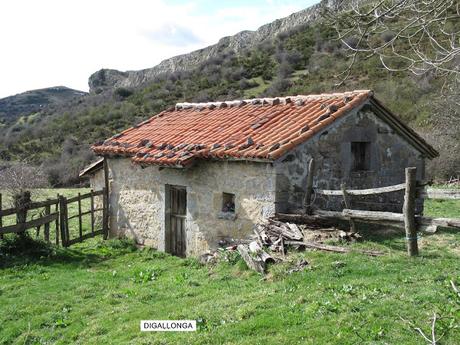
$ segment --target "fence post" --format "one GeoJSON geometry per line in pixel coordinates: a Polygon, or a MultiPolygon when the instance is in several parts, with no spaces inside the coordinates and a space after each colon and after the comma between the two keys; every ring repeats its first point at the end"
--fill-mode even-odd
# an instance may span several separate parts
{"type": "Polygon", "coordinates": [[[55,242],[58,246],[60,241],[59,242],[60,236],[59,237],[60,226],[60,212],[59,207],[60,201],[59,203],[60,197],[59,193],[58,195],[57,193],[57,202],[55,205],[55,211],[58,215],[58,217],[56,217],[55,228],[55,242]]]}
{"type": "MultiPolygon", "coordinates": [[[[347,209],[351,209],[351,203],[348,197],[348,192],[347,194],[345,183],[341,184],[341,188],[343,196],[343,201],[344,199],[345,206],[347,209]]],[[[352,232],[356,232],[357,230],[355,221],[350,217],[349,216],[349,221],[351,230],[352,232]]]]}
{"type": "Polygon", "coordinates": [[[405,230],[407,243],[407,250],[409,256],[414,256],[418,255],[417,230],[415,219],[415,209],[416,187],[416,167],[410,167],[405,169],[405,174],[406,184],[403,209],[405,230]]]}
{"type": "Polygon", "coordinates": [[[109,197],[110,193],[109,176],[109,172],[108,161],[106,157],[105,156],[103,161],[104,179],[104,188],[105,192],[104,194],[105,198],[104,209],[103,214],[105,211],[105,216],[103,221],[104,235],[104,239],[107,239],[109,235],[109,227],[110,205],[110,201],[109,197]]]}
{"type": "Polygon", "coordinates": [[[63,196],[59,196],[60,221],[60,227],[62,246],[67,247],[68,245],[68,240],[67,217],[67,199],[63,196]]]}
{"type": "MultiPolygon", "coordinates": [[[[31,193],[28,191],[24,191],[19,194],[14,195],[14,205],[16,209],[17,213],[16,214],[16,220],[17,224],[22,224],[26,223],[27,219],[27,214],[29,206],[30,208],[31,198],[31,193]]],[[[23,231],[20,231],[19,234],[21,236],[25,236],[25,232],[26,230],[24,227],[23,231]]]]}
{"type": "Polygon", "coordinates": [[[78,193],[78,213],[79,227],[79,231],[80,243],[82,240],[83,233],[82,228],[82,216],[81,199],[81,195],[82,194],[78,193]]]}
{"type": "Polygon", "coordinates": [[[90,194],[90,205],[91,223],[91,232],[94,237],[94,227],[95,223],[94,208],[94,193],[93,189],[91,189],[90,194]]]}
{"type": "MultiPolygon", "coordinates": [[[[0,229],[1,229],[3,225],[2,221],[2,217],[1,213],[2,209],[2,195],[0,192],[0,229]]],[[[0,234],[0,239],[1,241],[4,237],[3,234],[0,234]]]]}
{"type": "Polygon", "coordinates": [[[313,191],[313,179],[315,163],[313,158],[309,161],[308,170],[307,181],[305,199],[304,198],[305,213],[310,215],[312,210],[311,205],[311,199],[313,191]]]}
{"type": "MultiPolygon", "coordinates": [[[[44,238],[46,242],[49,242],[50,240],[50,236],[49,238],[50,232],[50,223],[45,223],[44,226],[44,238]]],[[[51,211],[51,205],[46,205],[45,208],[45,213],[44,211],[45,216],[46,216],[50,215],[51,211]]],[[[51,199],[46,199],[49,200],[51,199]]]]}
{"type": "Polygon", "coordinates": [[[103,191],[103,238],[105,241],[108,237],[108,194],[106,189],[104,186],[103,191]]]}

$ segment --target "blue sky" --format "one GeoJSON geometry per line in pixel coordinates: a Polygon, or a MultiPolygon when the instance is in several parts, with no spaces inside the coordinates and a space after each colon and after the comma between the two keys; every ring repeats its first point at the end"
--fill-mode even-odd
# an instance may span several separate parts
{"type": "Polygon", "coordinates": [[[207,0],[129,0],[1,0],[0,5],[0,46],[3,53],[0,57],[0,74],[2,78],[0,85],[0,98],[31,89],[62,85],[87,91],[87,80],[90,74],[101,68],[112,68],[120,70],[131,70],[152,67],[168,57],[185,53],[216,43],[220,37],[231,35],[243,30],[254,30],[262,25],[315,4],[319,0],[232,0],[215,1],[207,0]]]}

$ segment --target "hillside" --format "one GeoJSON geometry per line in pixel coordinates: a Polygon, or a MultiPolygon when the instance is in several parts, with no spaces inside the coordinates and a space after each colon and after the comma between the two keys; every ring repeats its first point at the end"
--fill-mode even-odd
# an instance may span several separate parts
{"type": "Polygon", "coordinates": [[[301,25],[311,23],[319,19],[323,4],[333,9],[341,4],[342,0],[328,0],[295,13],[262,26],[255,31],[246,30],[231,36],[221,38],[218,43],[189,53],[173,57],[165,60],[156,66],[138,71],[129,71],[123,72],[110,69],[101,69],[90,76],[89,80],[90,92],[100,92],[105,89],[109,88],[124,87],[137,87],[145,84],[164,74],[171,73],[189,71],[212,59],[217,58],[223,54],[239,54],[247,50],[256,48],[257,45],[265,41],[273,39],[279,34],[290,30],[301,25]]]}
{"type": "Polygon", "coordinates": [[[57,86],[41,89],[33,90],[0,99],[0,126],[8,126],[15,123],[22,115],[27,116],[37,112],[39,112],[49,105],[58,105],[66,103],[72,99],[84,96],[87,93],[62,86],[57,86]]]}
{"type": "MultiPolygon", "coordinates": [[[[163,70],[159,67],[137,72],[101,71],[90,77],[91,93],[63,104],[46,107],[35,116],[32,124],[15,124],[0,130],[0,159],[6,161],[24,159],[36,164],[44,164],[52,185],[68,185],[78,183],[77,171],[94,158],[89,149],[90,144],[106,138],[121,130],[131,126],[178,102],[247,98],[259,96],[276,96],[330,92],[336,90],[374,89],[377,97],[404,120],[413,126],[430,140],[441,153],[441,159],[433,164],[430,173],[440,178],[455,174],[460,168],[460,156],[452,153],[452,142],[459,142],[460,132],[450,121],[444,124],[440,120],[445,118],[445,98],[440,93],[442,81],[429,76],[418,77],[405,72],[389,72],[383,68],[376,57],[359,61],[355,66],[351,76],[344,84],[337,86],[337,75],[346,68],[348,61],[348,52],[335,38],[335,31],[319,20],[317,7],[312,10],[304,10],[291,16],[299,25],[282,25],[290,20],[280,20],[263,27],[270,34],[262,35],[260,30],[244,35],[254,38],[246,40],[240,49],[217,49],[218,45],[206,48],[202,51],[213,51],[213,55],[193,53],[166,61],[190,61],[183,70],[163,70]],[[446,124],[450,131],[446,136],[446,124]]],[[[337,1],[329,1],[333,6],[337,1]]],[[[233,42],[236,38],[226,38],[233,42]]]]}

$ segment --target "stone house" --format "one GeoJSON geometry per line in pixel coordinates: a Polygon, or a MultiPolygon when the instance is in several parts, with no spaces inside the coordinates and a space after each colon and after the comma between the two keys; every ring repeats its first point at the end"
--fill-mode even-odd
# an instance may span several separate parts
{"type": "MultiPolygon", "coordinates": [[[[219,242],[231,238],[244,238],[251,234],[254,224],[278,212],[292,212],[302,208],[306,187],[308,161],[315,158],[314,187],[339,190],[341,182],[356,188],[370,188],[402,183],[404,179],[404,167],[416,165],[419,180],[424,178],[425,160],[434,158],[439,154],[411,129],[404,124],[375,98],[372,91],[363,91],[239,101],[203,103],[181,103],[92,147],[95,153],[105,158],[110,175],[110,226],[112,235],[133,237],[137,242],[177,255],[199,255],[218,246],[219,242]]],[[[325,202],[322,207],[335,208],[341,205],[325,202]]],[[[392,204],[383,200],[376,200],[384,205],[392,204]]]]}

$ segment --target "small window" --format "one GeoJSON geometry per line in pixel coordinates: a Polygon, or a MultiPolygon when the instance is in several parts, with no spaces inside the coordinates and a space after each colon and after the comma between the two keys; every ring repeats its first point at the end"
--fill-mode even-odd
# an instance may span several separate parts
{"type": "Polygon", "coordinates": [[[227,193],[223,193],[223,197],[222,210],[223,212],[227,212],[234,213],[235,211],[235,194],[227,193]]]}
{"type": "Polygon", "coordinates": [[[370,170],[370,142],[351,142],[351,151],[353,160],[352,165],[352,171],[366,171],[370,170]]]}

